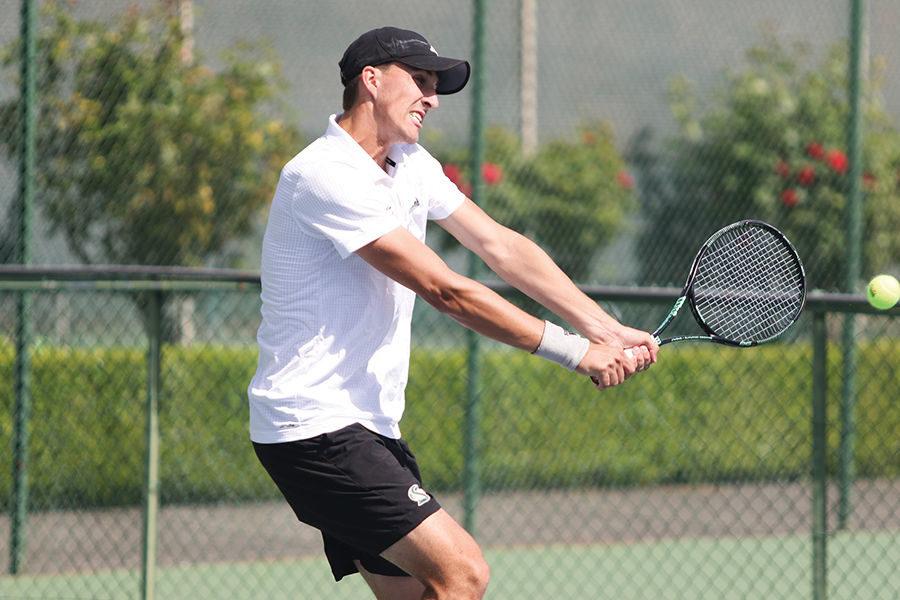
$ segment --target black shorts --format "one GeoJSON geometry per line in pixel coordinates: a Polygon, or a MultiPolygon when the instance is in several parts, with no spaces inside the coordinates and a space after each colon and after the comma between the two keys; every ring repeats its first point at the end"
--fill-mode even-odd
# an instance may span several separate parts
{"type": "Polygon", "coordinates": [[[407,444],[372,432],[358,423],[339,430],[302,440],[271,444],[253,443],[256,454],[300,520],[322,531],[325,552],[336,580],[358,571],[353,560],[359,560],[368,572],[384,575],[407,576],[404,571],[378,555],[406,535],[441,507],[437,501],[422,489],[419,468],[407,444]]]}

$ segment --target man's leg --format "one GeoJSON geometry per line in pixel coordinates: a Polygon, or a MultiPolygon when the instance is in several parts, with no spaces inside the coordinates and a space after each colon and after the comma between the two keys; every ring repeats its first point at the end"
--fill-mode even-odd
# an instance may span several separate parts
{"type": "Polygon", "coordinates": [[[425,590],[424,585],[412,576],[390,576],[370,573],[359,561],[354,561],[359,572],[375,595],[377,600],[420,600],[425,590]]]}
{"type": "Polygon", "coordinates": [[[409,573],[424,586],[424,591],[420,588],[411,588],[407,578],[394,578],[369,574],[378,589],[370,581],[370,576],[363,575],[378,598],[411,598],[402,594],[419,593],[412,598],[426,600],[480,600],[484,595],[489,579],[489,569],[475,540],[444,510],[440,509],[426,519],[411,532],[382,552],[382,556],[409,573]]]}
{"type": "Polygon", "coordinates": [[[366,578],[379,598],[402,598],[401,589],[425,599],[451,598],[461,600],[482,598],[488,579],[488,568],[475,541],[421,487],[421,480],[415,459],[405,442],[379,436],[358,425],[351,426],[306,440],[276,444],[253,444],[257,454],[300,520],[322,530],[326,554],[336,580],[357,571],[357,560],[372,577],[366,578]],[[400,535],[400,530],[409,532],[385,550],[377,561],[372,560],[382,548],[400,535]],[[412,587],[408,577],[393,577],[407,572],[422,584],[422,588],[412,587]]]}

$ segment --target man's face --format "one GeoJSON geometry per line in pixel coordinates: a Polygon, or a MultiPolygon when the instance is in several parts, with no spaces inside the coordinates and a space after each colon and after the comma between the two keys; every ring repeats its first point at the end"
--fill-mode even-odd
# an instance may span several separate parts
{"type": "Polygon", "coordinates": [[[438,79],[436,73],[418,69],[397,63],[391,63],[380,69],[382,84],[375,102],[375,116],[379,138],[386,143],[416,143],[427,112],[439,106],[436,90],[438,79]]]}

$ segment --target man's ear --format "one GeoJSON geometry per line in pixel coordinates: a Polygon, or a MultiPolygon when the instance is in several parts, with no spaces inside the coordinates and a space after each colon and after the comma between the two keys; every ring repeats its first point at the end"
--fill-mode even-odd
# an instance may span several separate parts
{"type": "Polygon", "coordinates": [[[360,74],[360,81],[361,83],[372,97],[376,97],[381,85],[381,78],[383,74],[381,70],[372,66],[365,66],[360,74]]]}

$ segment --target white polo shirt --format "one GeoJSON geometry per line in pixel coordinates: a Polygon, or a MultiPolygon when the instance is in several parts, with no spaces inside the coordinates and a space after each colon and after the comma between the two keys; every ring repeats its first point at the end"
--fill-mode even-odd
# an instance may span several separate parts
{"type": "Polygon", "coordinates": [[[355,140],[337,124],[333,114],[325,133],[284,166],[274,196],[263,241],[261,268],[262,292],[261,324],[258,331],[259,358],[257,370],[248,388],[251,440],[260,443],[273,443],[308,438],[357,423],[386,436],[400,438],[399,422],[404,410],[410,351],[410,330],[415,294],[386,276],[354,254],[357,249],[401,226],[421,240],[425,239],[426,219],[444,219],[460,206],[465,197],[444,174],[439,163],[417,144],[397,144],[389,151],[388,172],[383,171],[355,140]]]}

